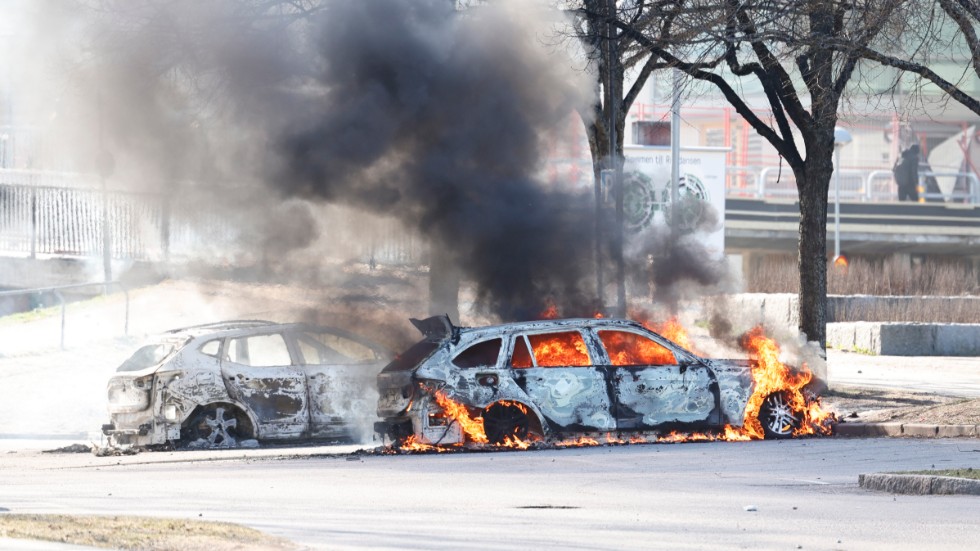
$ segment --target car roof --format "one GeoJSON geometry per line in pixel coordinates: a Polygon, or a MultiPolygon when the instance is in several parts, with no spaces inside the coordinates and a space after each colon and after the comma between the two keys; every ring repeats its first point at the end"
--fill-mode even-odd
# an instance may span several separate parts
{"type": "Polygon", "coordinates": [[[174,329],[164,332],[162,336],[189,337],[194,338],[205,337],[209,338],[231,336],[246,335],[254,333],[258,330],[281,331],[293,329],[304,330],[324,330],[331,333],[383,349],[381,346],[359,335],[337,327],[317,325],[299,322],[282,323],[265,320],[227,320],[217,322],[174,329]]]}
{"type": "Polygon", "coordinates": [[[158,334],[157,339],[164,342],[171,342],[176,339],[188,344],[194,339],[211,339],[249,335],[266,331],[287,331],[292,330],[323,331],[358,342],[370,348],[383,357],[391,357],[391,352],[384,346],[359,334],[337,327],[298,322],[282,323],[265,320],[228,320],[174,329],[158,334]]]}
{"type": "Polygon", "coordinates": [[[439,342],[447,339],[455,345],[462,336],[473,337],[497,334],[503,335],[518,332],[546,330],[562,330],[603,327],[639,329],[649,331],[640,324],[632,320],[615,318],[577,318],[551,319],[508,323],[477,327],[461,327],[453,325],[449,317],[444,314],[420,320],[411,317],[410,321],[423,335],[425,340],[432,342],[439,342]]]}
{"type": "Polygon", "coordinates": [[[527,331],[573,329],[601,327],[624,328],[644,328],[641,324],[631,320],[615,318],[566,318],[562,319],[552,319],[509,323],[479,327],[459,327],[460,335],[496,334],[508,334],[527,331]]]}
{"type": "Polygon", "coordinates": [[[190,336],[213,335],[220,333],[232,332],[237,330],[279,326],[283,324],[265,320],[227,320],[225,321],[215,322],[190,326],[168,330],[163,333],[166,335],[185,335],[190,336]]]}

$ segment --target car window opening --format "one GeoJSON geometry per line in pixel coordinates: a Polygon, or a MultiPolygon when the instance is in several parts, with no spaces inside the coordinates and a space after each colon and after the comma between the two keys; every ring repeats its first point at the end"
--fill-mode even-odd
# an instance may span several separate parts
{"type": "Polygon", "coordinates": [[[452,361],[453,364],[461,368],[480,367],[492,367],[497,365],[502,342],[501,337],[479,342],[470,346],[456,356],[452,361]]]}
{"type": "Polygon", "coordinates": [[[329,364],[335,364],[339,365],[369,362],[376,360],[376,353],[369,347],[356,341],[328,333],[301,333],[296,339],[301,356],[300,361],[302,365],[329,364]]]}
{"type": "Polygon", "coordinates": [[[287,366],[291,364],[288,348],[281,334],[275,334],[252,336],[235,339],[230,342],[228,354],[230,361],[242,365],[254,367],[272,367],[287,366]]]}
{"type": "Polygon", "coordinates": [[[561,332],[559,333],[552,333],[528,335],[536,363],[540,367],[588,367],[592,365],[584,339],[580,332],[561,332]]]}
{"type": "Polygon", "coordinates": [[[674,354],[664,346],[650,339],[632,332],[607,330],[598,332],[599,337],[613,366],[673,365],[677,363],[674,354]]]}
{"type": "Polygon", "coordinates": [[[523,335],[519,335],[515,337],[514,344],[514,349],[511,360],[511,367],[519,369],[525,369],[534,367],[533,360],[530,353],[523,335]]]}
{"type": "Polygon", "coordinates": [[[158,343],[144,346],[140,348],[116,370],[122,372],[129,371],[137,371],[154,366],[162,362],[174,352],[176,347],[171,343],[158,343]]]}
{"type": "Polygon", "coordinates": [[[215,339],[207,342],[201,345],[199,349],[202,354],[210,356],[217,358],[219,356],[221,344],[221,339],[215,339]]]}

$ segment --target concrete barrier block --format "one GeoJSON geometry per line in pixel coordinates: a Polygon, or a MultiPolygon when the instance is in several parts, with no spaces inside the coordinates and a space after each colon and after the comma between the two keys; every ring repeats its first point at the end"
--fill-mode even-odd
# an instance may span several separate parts
{"type": "Polygon", "coordinates": [[[885,355],[911,356],[926,355],[935,355],[935,326],[931,324],[911,323],[882,323],[880,327],[880,354],[885,355]]]}
{"type": "Polygon", "coordinates": [[[834,433],[836,436],[847,437],[896,437],[902,435],[902,423],[840,423],[835,426],[834,433]]]}
{"type": "Polygon", "coordinates": [[[788,309],[788,322],[791,327],[799,327],[799,295],[790,295],[787,307],[788,309]]]}
{"type": "Polygon", "coordinates": [[[911,423],[911,424],[902,424],[902,433],[904,436],[919,437],[928,437],[933,438],[937,436],[938,432],[938,426],[934,424],[923,424],[911,423]]]}
{"type": "Polygon", "coordinates": [[[880,474],[863,474],[859,475],[859,486],[866,489],[894,493],[920,495],[927,495],[931,493],[932,477],[924,475],[902,475],[880,474]]]}
{"type": "Polygon", "coordinates": [[[976,425],[938,425],[937,436],[941,438],[972,437],[977,437],[978,433],[976,425]]]}
{"type": "Polygon", "coordinates": [[[937,355],[946,356],[980,356],[980,325],[968,324],[942,324],[937,326],[935,349],[937,355]]]}
{"type": "Polygon", "coordinates": [[[980,481],[972,479],[938,476],[933,476],[931,482],[930,493],[938,495],[980,495],[980,481]]]}
{"type": "Polygon", "coordinates": [[[858,478],[859,486],[869,490],[882,491],[901,494],[924,495],[980,495],[980,481],[971,479],[928,475],[906,474],[873,473],[871,474],[860,474],[858,478]]]}
{"type": "Polygon", "coordinates": [[[854,351],[855,325],[850,323],[829,323],[827,326],[827,346],[833,348],[846,351],[854,351]]]}
{"type": "Polygon", "coordinates": [[[856,352],[875,354],[881,354],[881,336],[880,338],[881,326],[879,323],[864,322],[855,322],[854,327],[855,333],[853,349],[856,352]]]}
{"type": "Polygon", "coordinates": [[[784,294],[774,294],[765,296],[762,300],[761,309],[763,321],[767,324],[774,325],[783,325],[788,323],[788,296],[784,294]]]}

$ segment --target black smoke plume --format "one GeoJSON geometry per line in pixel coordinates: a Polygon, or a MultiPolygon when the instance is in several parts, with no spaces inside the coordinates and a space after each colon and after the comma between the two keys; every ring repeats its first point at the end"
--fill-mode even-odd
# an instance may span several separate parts
{"type": "Polygon", "coordinates": [[[571,81],[567,61],[549,56],[521,20],[527,11],[487,7],[468,13],[457,12],[444,0],[412,1],[380,0],[368,2],[337,2],[323,18],[317,34],[322,66],[313,83],[307,118],[286,132],[277,149],[282,155],[275,180],[283,194],[351,205],[375,213],[390,215],[424,235],[434,247],[442,248],[477,288],[480,303],[504,319],[534,318],[552,299],[566,315],[591,314],[595,306],[582,290],[591,250],[590,194],[544,188],[536,178],[543,163],[541,132],[567,120],[583,97],[571,81]]]}

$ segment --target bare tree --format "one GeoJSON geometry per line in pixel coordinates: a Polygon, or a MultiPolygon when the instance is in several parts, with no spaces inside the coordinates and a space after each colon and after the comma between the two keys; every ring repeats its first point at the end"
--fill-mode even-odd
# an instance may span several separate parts
{"type": "MultiPolygon", "coordinates": [[[[654,23],[639,27],[627,18],[617,17],[614,23],[622,36],[634,40],[656,58],[652,68],[675,67],[692,79],[714,88],[773,147],[792,170],[798,190],[800,214],[798,260],[800,276],[800,329],[807,337],[825,347],[826,327],[827,263],[826,232],[829,184],[833,171],[834,129],[845,90],[850,84],[860,57],[856,52],[868,47],[878,36],[899,2],[892,0],[769,0],[757,1],[723,0],[651,0],[637,3],[644,14],[638,19],[654,23]],[[763,118],[752,107],[750,90],[759,87],[772,117],[763,118]],[[845,43],[853,45],[848,51],[834,46],[845,43]]],[[[599,18],[604,14],[594,10],[591,15],[599,18]]]]}
{"type": "MultiPolygon", "coordinates": [[[[656,65],[657,60],[630,35],[625,33],[617,33],[613,50],[607,14],[612,3],[607,0],[575,0],[567,6],[571,14],[576,15],[574,33],[590,60],[590,69],[595,75],[595,99],[590,112],[582,113],[593,158],[593,166],[596,178],[611,155],[609,135],[610,110],[615,102],[616,114],[616,153],[622,156],[626,115],[642,89],[656,65]],[[629,88],[625,88],[627,73],[634,70],[629,88]]],[[[617,13],[624,23],[635,29],[642,29],[648,24],[647,15],[641,8],[642,2],[630,2],[628,6],[617,6],[617,13]]]]}
{"type": "MultiPolygon", "coordinates": [[[[573,34],[589,60],[588,68],[594,75],[594,99],[589,109],[580,113],[589,143],[596,191],[596,240],[595,247],[597,291],[599,301],[604,302],[603,296],[605,255],[603,234],[610,221],[603,220],[599,183],[602,170],[622,168],[625,134],[625,120],[630,109],[655,67],[656,59],[631,36],[625,33],[615,33],[615,28],[610,24],[615,13],[632,28],[643,29],[648,23],[642,2],[627,1],[618,3],[613,0],[571,0],[563,6],[573,17],[573,34]],[[627,82],[627,73],[631,71],[631,80],[627,82]]],[[[625,302],[625,272],[622,228],[623,202],[622,185],[616,189],[616,218],[607,252],[613,261],[618,288],[618,302],[621,307],[625,302]]]]}
{"type": "Polygon", "coordinates": [[[980,4],[975,0],[905,0],[893,13],[893,17],[887,22],[889,39],[861,45],[846,41],[835,41],[835,46],[844,52],[909,73],[915,74],[940,89],[949,96],[975,113],[980,114],[980,99],[964,91],[964,84],[975,76],[980,78],[980,4]],[[955,66],[952,71],[940,71],[936,65],[945,64],[955,66]]]}

